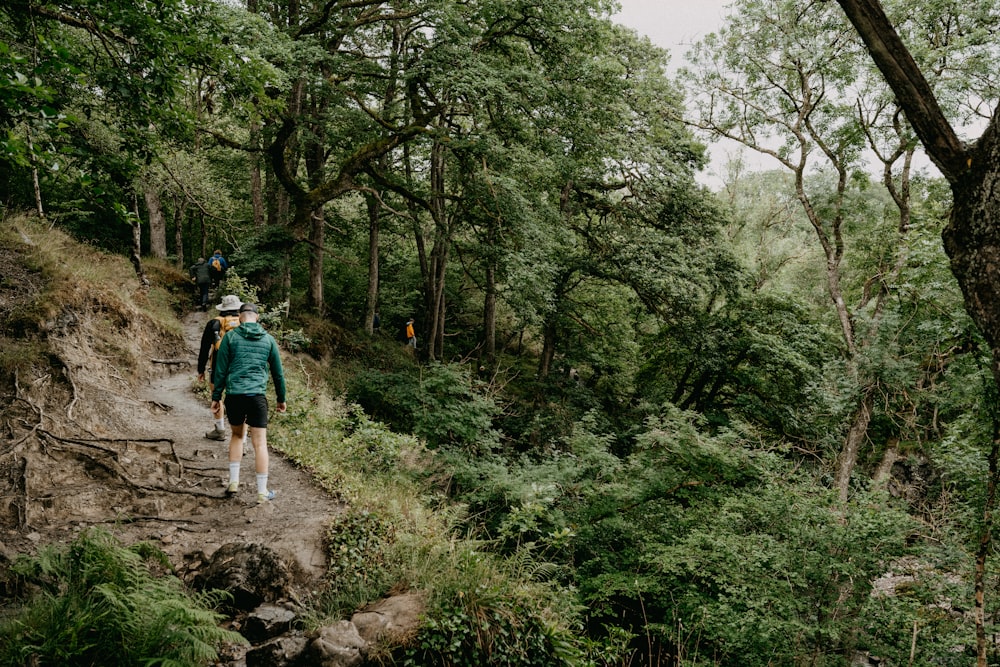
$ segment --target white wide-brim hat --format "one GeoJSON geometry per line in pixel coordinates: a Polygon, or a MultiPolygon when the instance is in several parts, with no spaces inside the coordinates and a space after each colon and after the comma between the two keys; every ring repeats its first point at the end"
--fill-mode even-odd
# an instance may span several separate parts
{"type": "Polygon", "coordinates": [[[242,304],[238,296],[234,295],[225,295],[222,299],[220,304],[215,306],[218,311],[237,311],[242,304]]]}

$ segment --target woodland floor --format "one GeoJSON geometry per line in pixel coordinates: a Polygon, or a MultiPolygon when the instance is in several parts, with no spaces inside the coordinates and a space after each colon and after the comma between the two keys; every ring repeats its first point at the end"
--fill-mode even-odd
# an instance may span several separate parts
{"type": "MultiPolygon", "coordinates": [[[[53,418],[36,408],[39,425],[21,442],[19,456],[7,459],[0,474],[5,480],[6,511],[0,534],[0,555],[10,557],[48,543],[70,541],[78,531],[90,526],[104,526],[126,544],[147,540],[164,550],[181,579],[189,580],[213,552],[229,542],[266,544],[283,559],[293,575],[295,592],[307,593],[322,581],[327,566],[323,545],[324,530],[341,506],[312,479],[310,474],[271,450],[269,487],[277,492],[273,502],[257,505],[252,447],[243,458],[240,491],[234,498],[223,493],[228,476],[227,443],[204,438],[212,424],[207,402],[192,391],[196,373],[197,346],[204,326],[213,313],[192,312],[183,318],[184,349],[165,363],[152,363],[149,381],[141,384],[137,396],[110,390],[85,392],[81,382],[74,383],[65,424],[52,423],[53,418]],[[116,406],[100,429],[72,429],[73,404],[77,399],[78,390],[91,405],[105,401],[116,406]],[[124,420],[117,405],[133,405],[124,420]]],[[[92,375],[85,352],[66,365],[66,375],[82,378],[92,375]]],[[[31,404],[29,381],[22,378],[22,403],[31,404]]],[[[282,418],[272,410],[272,422],[282,418]]]]}

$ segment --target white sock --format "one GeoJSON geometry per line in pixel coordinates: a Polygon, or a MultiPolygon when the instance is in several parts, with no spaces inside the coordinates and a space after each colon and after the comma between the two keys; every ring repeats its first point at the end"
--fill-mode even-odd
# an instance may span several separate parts
{"type": "Polygon", "coordinates": [[[230,462],[229,465],[230,483],[239,482],[240,474],[240,462],[230,462]]]}
{"type": "Polygon", "coordinates": [[[259,494],[264,494],[268,491],[267,487],[268,475],[267,473],[262,474],[258,473],[256,476],[257,490],[259,494]]]}
{"type": "Polygon", "coordinates": [[[219,419],[215,420],[215,425],[216,429],[221,431],[225,429],[225,424],[224,417],[223,419],[219,419]]]}

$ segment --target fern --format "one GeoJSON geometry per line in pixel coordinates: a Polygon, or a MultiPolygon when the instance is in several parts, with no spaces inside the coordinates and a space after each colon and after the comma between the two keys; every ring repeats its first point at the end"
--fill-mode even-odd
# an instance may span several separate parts
{"type": "Polygon", "coordinates": [[[217,656],[216,647],[228,643],[246,643],[239,634],[218,627],[221,616],[212,611],[223,593],[192,595],[186,592],[181,582],[173,576],[154,576],[148,563],[168,564],[164,554],[146,542],[125,548],[103,529],[86,530],[69,546],[47,546],[35,557],[20,556],[12,568],[35,591],[14,614],[0,622],[0,665],[46,664],[73,665],[112,664],[122,666],[194,667],[212,662],[217,656]]]}

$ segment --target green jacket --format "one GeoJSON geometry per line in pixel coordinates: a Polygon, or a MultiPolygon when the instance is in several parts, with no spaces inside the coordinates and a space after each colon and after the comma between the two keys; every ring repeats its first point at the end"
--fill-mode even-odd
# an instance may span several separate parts
{"type": "Polygon", "coordinates": [[[229,395],[256,395],[266,393],[268,367],[274,384],[277,402],[282,403],[286,402],[286,388],[278,346],[274,338],[269,334],[256,322],[245,322],[224,336],[215,357],[212,400],[220,400],[224,391],[229,395]]]}

